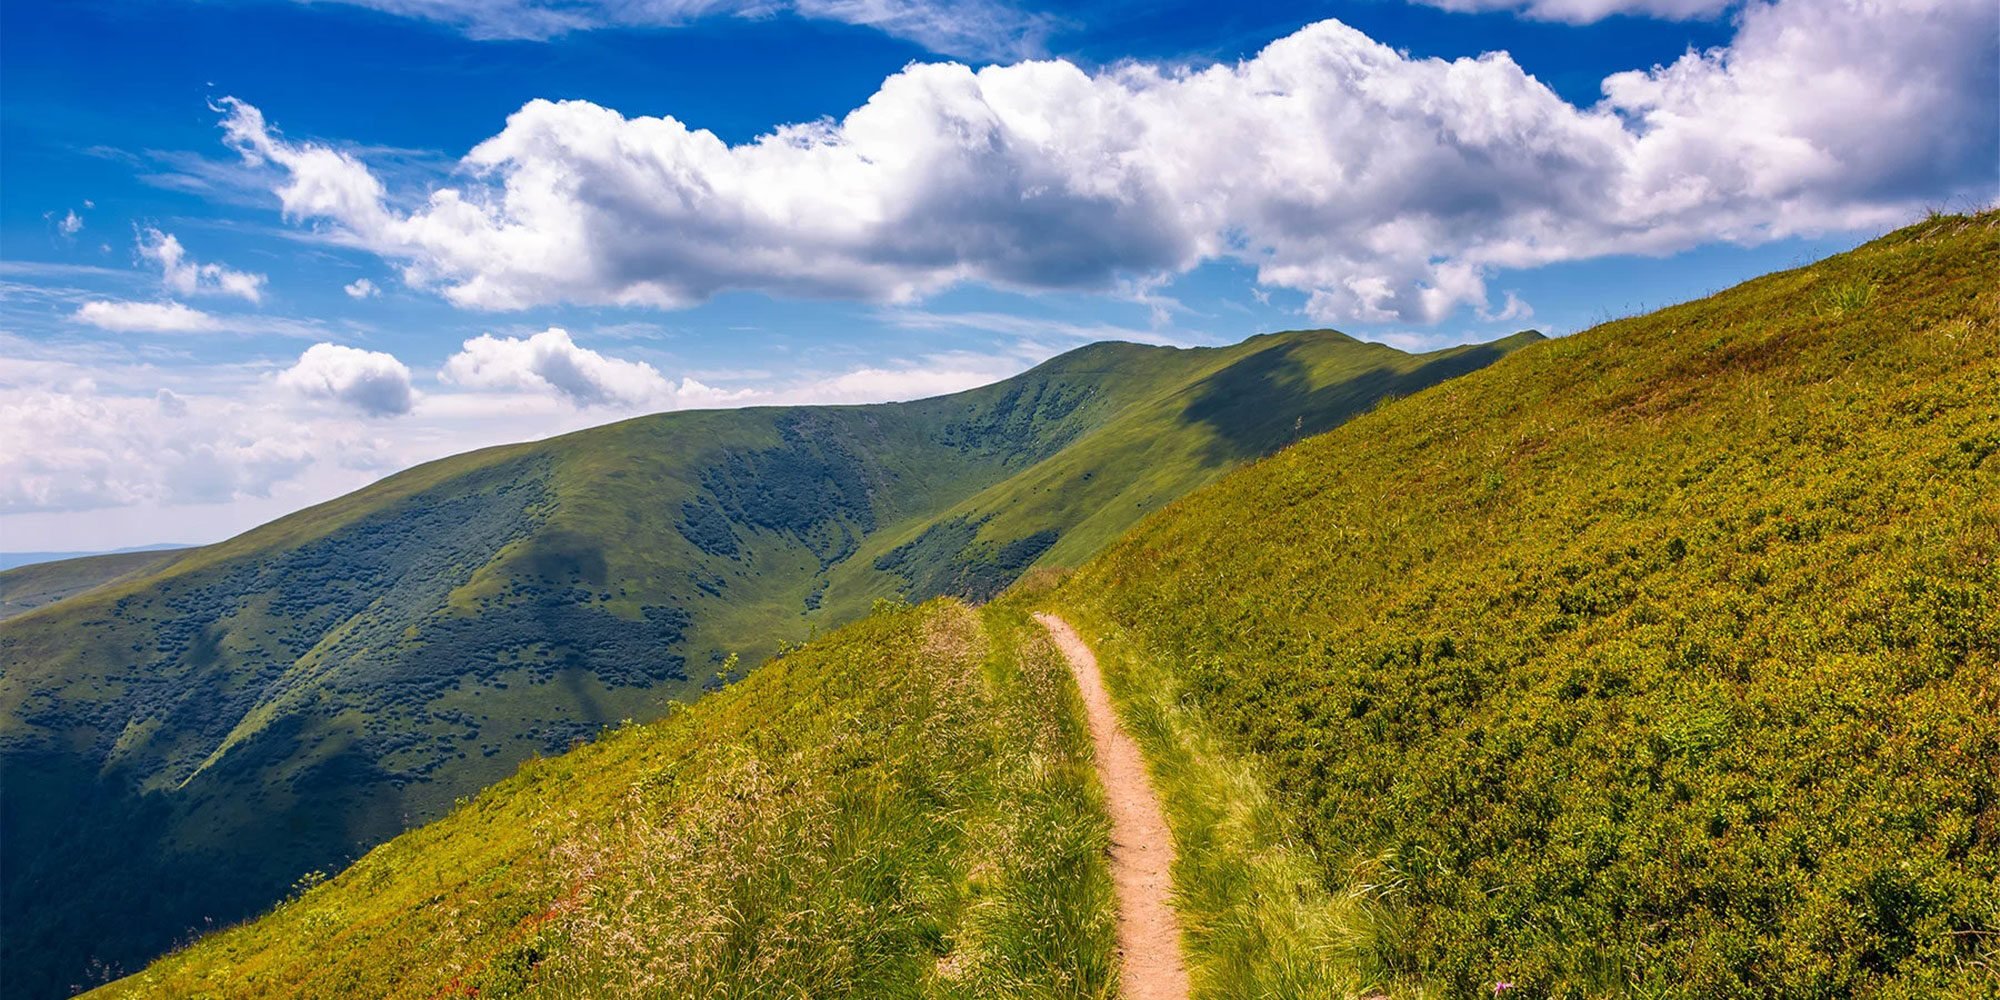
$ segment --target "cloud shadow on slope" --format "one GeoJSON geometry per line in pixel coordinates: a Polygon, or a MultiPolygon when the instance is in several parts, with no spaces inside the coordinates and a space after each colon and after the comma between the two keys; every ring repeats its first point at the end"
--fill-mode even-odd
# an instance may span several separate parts
{"type": "Polygon", "coordinates": [[[1300,356],[1303,343],[1291,340],[1256,352],[1203,380],[1184,412],[1186,419],[1207,425],[1215,434],[1205,458],[1213,464],[1233,463],[1265,456],[1301,439],[1327,431],[1389,399],[1409,395],[1449,379],[1483,368],[1510,352],[1498,343],[1479,345],[1439,357],[1407,372],[1381,366],[1325,385],[1314,386],[1310,364],[1300,356]]]}

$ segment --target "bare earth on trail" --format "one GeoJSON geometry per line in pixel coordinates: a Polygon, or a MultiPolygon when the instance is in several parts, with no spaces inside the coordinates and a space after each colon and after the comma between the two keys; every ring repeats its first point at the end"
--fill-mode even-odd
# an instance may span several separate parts
{"type": "Polygon", "coordinates": [[[1100,779],[1105,789],[1112,826],[1112,870],[1119,907],[1118,938],[1122,959],[1122,995],[1129,1000],[1186,1000],[1190,993],[1189,979],[1181,957],[1178,922],[1170,900],[1170,871],[1174,856],[1171,837],[1136,743],[1121,728],[1091,650],[1068,624],[1053,614],[1037,614],[1070,664],[1085,703],[1100,779]]]}

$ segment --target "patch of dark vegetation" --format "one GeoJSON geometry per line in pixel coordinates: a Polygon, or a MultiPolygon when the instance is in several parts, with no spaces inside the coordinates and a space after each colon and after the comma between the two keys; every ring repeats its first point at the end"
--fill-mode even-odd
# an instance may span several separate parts
{"type": "Polygon", "coordinates": [[[1047,379],[1017,379],[992,403],[944,425],[938,437],[942,444],[968,451],[1007,453],[1025,465],[1058,451],[1082,431],[1082,423],[1071,419],[1092,396],[1092,387],[1065,380],[1047,379]]]}
{"type": "Polygon", "coordinates": [[[534,743],[539,752],[550,755],[564,753],[581,743],[591,741],[603,728],[603,723],[589,720],[550,719],[537,722],[524,730],[521,739],[534,743]]]}
{"type": "Polygon", "coordinates": [[[1000,544],[977,541],[979,527],[986,522],[958,518],[932,525],[917,537],[880,557],[874,565],[880,571],[896,573],[907,583],[906,596],[915,602],[939,596],[953,596],[980,602],[988,601],[1005,589],[1058,540],[1058,533],[1050,528],[1000,544]]]}
{"type": "Polygon", "coordinates": [[[683,502],[679,529],[682,537],[702,552],[719,557],[734,558],[740,551],[733,526],[727,514],[712,499],[701,497],[695,500],[683,502]]]}
{"type": "Polygon", "coordinates": [[[643,606],[638,618],[627,618],[591,601],[589,593],[575,588],[549,587],[483,606],[477,614],[442,613],[424,621],[415,638],[386,649],[337,651],[356,659],[344,676],[353,678],[345,692],[370,709],[429,700],[464,679],[483,679],[504,670],[525,668],[533,682],[548,682],[561,670],[585,670],[609,686],[647,687],[668,680],[685,679],[684,658],[677,650],[692,619],[683,609],[666,606],[643,606]]]}
{"type": "Polygon", "coordinates": [[[569,530],[549,530],[537,533],[528,542],[512,568],[517,575],[538,580],[564,582],[592,587],[601,587],[606,584],[608,571],[602,546],[606,541],[569,530]]]}
{"type": "Polygon", "coordinates": [[[703,472],[702,482],[719,516],[730,522],[792,537],[812,551],[826,567],[854,552],[859,537],[876,527],[875,491],[891,485],[878,460],[868,458],[848,421],[873,419],[806,409],[781,418],[777,428],[782,442],[778,447],[726,454],[703,472]]]}

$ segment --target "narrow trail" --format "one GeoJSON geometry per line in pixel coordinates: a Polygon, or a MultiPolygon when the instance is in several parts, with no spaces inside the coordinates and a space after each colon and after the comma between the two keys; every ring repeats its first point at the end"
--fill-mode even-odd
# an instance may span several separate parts
{"type": "Polygon", "coordinates": [[[1053,614],[1039,613],[1035,617],[1046,628],[1067,659],[1083,697],[1112,825],[1112,871],[1119,908],[1118,937],[1122,967],[1122,993],[1126,1000],[1186,1000],[1191,992],[1180,949],[1179,925],[1170,899],[1173,847],[1170,832],[1137,745],[1122,729],[1104,686],[1094,654],[1069,624],[1053,614]]]}

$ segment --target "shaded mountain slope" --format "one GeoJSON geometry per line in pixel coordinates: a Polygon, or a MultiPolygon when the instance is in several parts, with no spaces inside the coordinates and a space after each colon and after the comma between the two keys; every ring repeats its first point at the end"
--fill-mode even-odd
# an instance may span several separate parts
{"type": "Polygon", "coordinates": [[[753,663],[819,625],[851,620],[879,596],[993,593],[1038,560],[1080,557],[1158,504],[1306,431],[1336,423],[1384,398],[1489,362],[1531,337],[1418,357],[1322,331],[1273,336],[1226,348],[1180,350],[1111,343],[1079,349],[1008,381],[948,397],[882,406],[774,408],[666,414],[439,461],[0,625],[0,776],[11,792],[0,806],[5,985],[27,996],[59,994],[93,960],[115,966],[138,962],[206,919],[229,922],[272,902],[304,871],[331,868],[502,777],[532,753],[556,751],[618,719],[656,717],[670,700],[694,697],[731,663],[753,663]]]}
{"type": "Polygon", "coordinates": [[[308,887],[261,919],[220,933],[92,995],[117,998],[644,997],[1111,997],[1113,985],[1111,885],[1103,860],[1108,837],[1090,772],[1087,734],[1061,659],[1018,610],[977,612],[948,599],[917,608],[892,607],[776,660],[726,690],[653,724],[629,726],[563,756],[535,761],[438,821],[385,843],[331,881],[308,887]]]}
{"type": "Polygon", "coordinates": [[[1197,926],[1190,960],[1228,995],[1260,995],[1285,974],[1272,955],[1348,954],[1341,978],[1364,991],[1490,994],[1504,981],[1525,997],[1989,996],[2000,951],[2000,278],[2000,214],[1938,218],[1811,266],[1762,278],[1712,297],[1547,343],[1364,416],[1178,501],[1089,563],[1051,601],[1095,644],[1161,765],[1197,926]],[[1308,950],[1309,919],[1239,932],[1275,910],[1247,895],[1221,901],[1197,873],[1227,869],[1231,847],[1200,804],[1174,797],[1199,753],[1175,742],[1212,732],[1267,777],[1287,825],[1350,922],[1333,950],[1308,950]],[[1196,729],[1159,722],[1187,705],[1196,729]]]}

